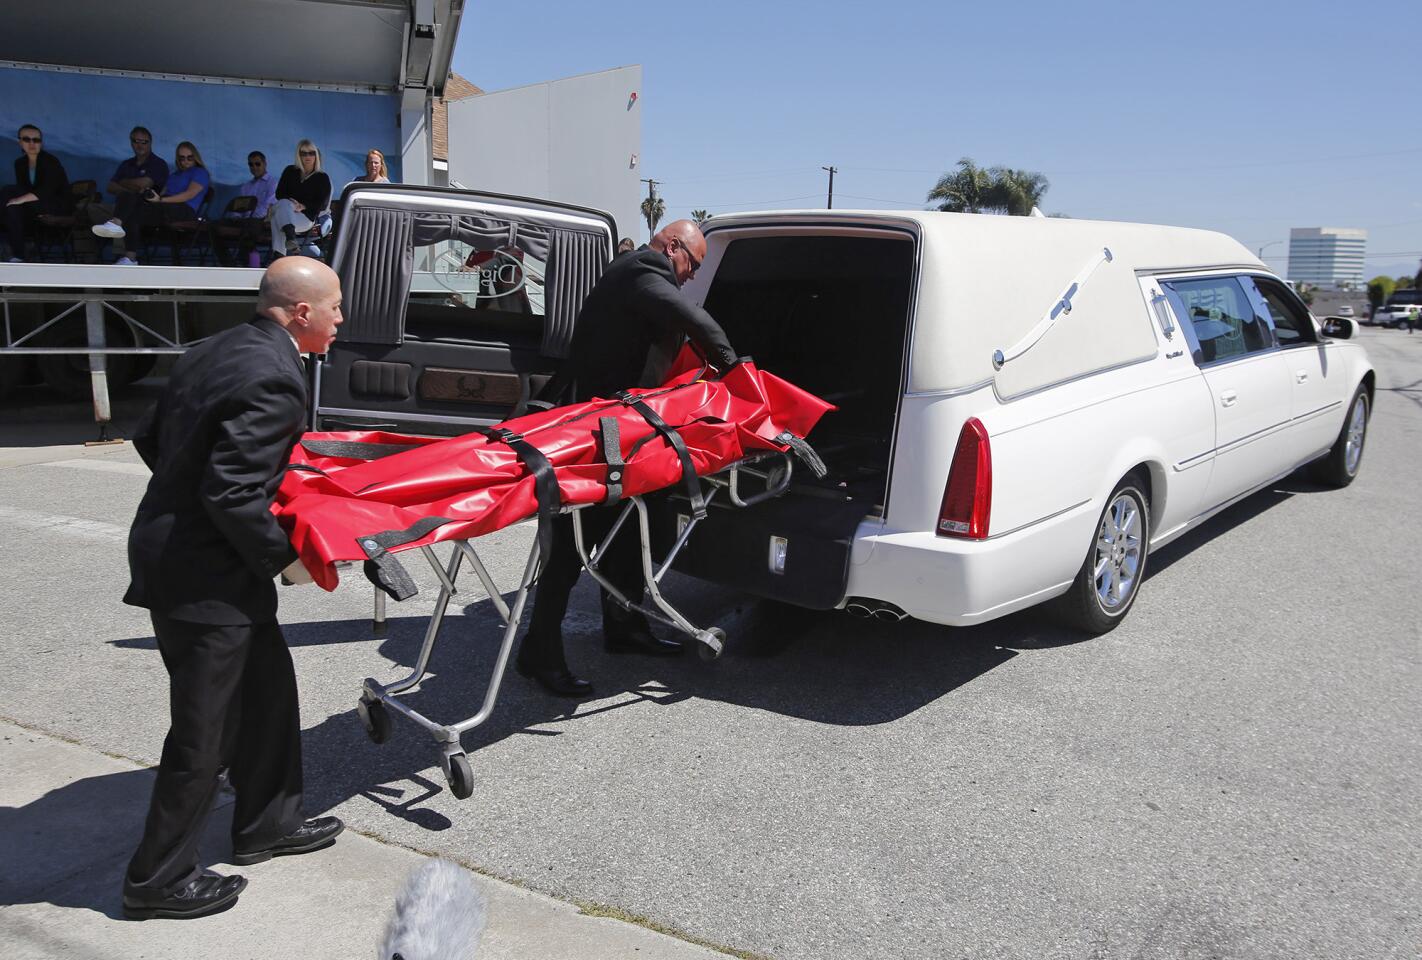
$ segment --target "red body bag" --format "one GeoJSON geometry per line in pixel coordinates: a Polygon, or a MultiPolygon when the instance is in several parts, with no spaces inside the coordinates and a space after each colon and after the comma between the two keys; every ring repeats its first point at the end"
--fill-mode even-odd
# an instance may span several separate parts
{"type": "MultiPolygon", "coordinates": [[[[546,549],[550,521],[561,507],[610,501],[663,489],[718,471],[756,451],[794,449],[815,463],[803,439],[832,405],[745,361],[714,381],[700,378],[703,371],[688,348],[663,387],[625,391],[612,399],[598,399],[517,417],[489,430],[443,439],[364,431],[308,433],[295,448],[272,509],[316,582],[329,591],[339,582],[333,563],[366,559],[389,572],[389,554],[445,540],[475,538],[536,515],[540,517],[540,537],[546,549]]],[[[412,581],[403,592],[367,564],[367,574],[398,598],[414,592],[412,581]]]]}

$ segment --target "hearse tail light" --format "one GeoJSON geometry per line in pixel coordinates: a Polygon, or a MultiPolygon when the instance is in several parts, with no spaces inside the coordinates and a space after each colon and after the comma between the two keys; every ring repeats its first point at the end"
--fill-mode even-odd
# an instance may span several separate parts
{"type": "Polygon", "coordinates": [[[986,429],[978,419],[969,417],[961,430],[945,487],[936,531],[938,535],[969,539],[984,539],[988,536],[992,488],[992,476],[990,442],[986,429]]]}

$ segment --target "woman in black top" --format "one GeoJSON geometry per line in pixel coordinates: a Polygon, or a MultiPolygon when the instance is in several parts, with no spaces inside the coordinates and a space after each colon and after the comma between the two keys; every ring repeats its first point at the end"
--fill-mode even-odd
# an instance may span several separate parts
{"type": "Polygon", "coordinates": [[[10,253],[9,262],[22,262],[26,229],[33,226],[40,213],[62,213],[69,198],[69,182],[61,162],[52,154],[43,150],[43,136],[38,127],[26,125],[19,128],[18,137],[22,155],[14,161],[15,184],[0,191],[0,201],[3,201],[10,253]]]}
{"type": "Polygon", "coordinates": [[[284,170],[277,185],[271,218],[272,246],[273,251],[284,249],[288,256],[301,252],[296,238],[297,234],[306,234],[316,227],[323,238],[329,232],[330,226],[329,208],[332,190],[329,178],[321,169],[320,150],[307,138],[297,144],[297,162],[284,170]]]}

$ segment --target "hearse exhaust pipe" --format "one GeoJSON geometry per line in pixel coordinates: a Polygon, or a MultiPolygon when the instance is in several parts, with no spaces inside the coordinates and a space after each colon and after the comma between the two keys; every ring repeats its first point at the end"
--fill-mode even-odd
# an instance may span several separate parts
{"type": "Polygon", "coordinates": [[[896,605],[871,598],[851,597],[846,601],[845,610],[852,615],[863,618],[873,618],[888,622],[900,622],[907,618],[908,614],[896,605]]]}

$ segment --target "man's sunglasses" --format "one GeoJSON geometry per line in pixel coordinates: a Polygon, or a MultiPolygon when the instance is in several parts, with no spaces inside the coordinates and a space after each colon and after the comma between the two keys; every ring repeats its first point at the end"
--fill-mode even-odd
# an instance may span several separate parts
{"type": "Polygon", "coordinates": [[[249,160],[248,163],[249,167],[258,167],[264,165],[264,161],[260,160],[249,160]]]}
{"type": "Polygon", "coordinates": [[[679,246],[686,255],[691,265],[691,275],[695,275],[701,264],[701,260],[694,257],[691,252],[690,248],[679,239],[677,241],[679,246]]]}
{"type": "Polygon", "coordinates": [[[140,145],[147,145],[151,143],[151,140],[147,139],[139,138],[130,138],[131,144],[140,145]]]}
{"type": "Polygon", "coordinates": [[[42,137],[24,136],[20,136],[19,139],[22,143],[36,143],[34,144],[42,143],[42,137]]]}

